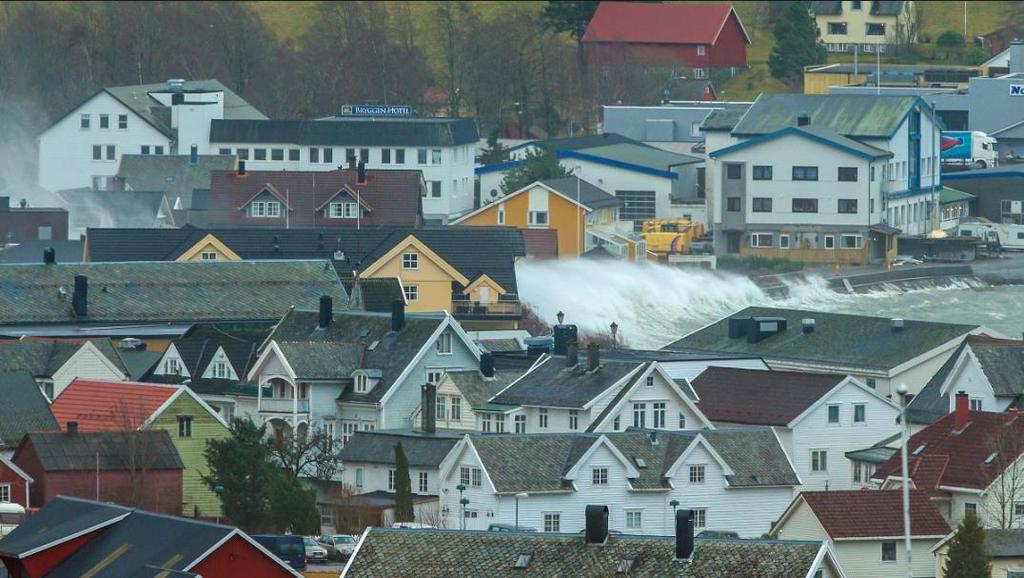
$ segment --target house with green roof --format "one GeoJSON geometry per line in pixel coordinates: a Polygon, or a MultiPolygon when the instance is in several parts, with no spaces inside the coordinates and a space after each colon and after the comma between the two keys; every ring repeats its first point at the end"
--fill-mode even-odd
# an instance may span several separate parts
{"type": "Polygon", "coordinates": [[[173,79],[163,83],[107,87],[100,90],[59,118],[39,135],[39,185],[51,191],[84,187],[110,189],[122,158],[125,154],[158,155],[189,155],[192,151],[199,155],[211,154],[210,133],[212,120],[265,120],[266,116],[216,79],[190,80],[173,79]]]}
{"type": "Polygon", "coordinates": [[[937,120],[932,106],[917,96],[892,95],[852,95],[765,94],[760,96],[728,129],[729,139],[708,139],[709,179],[716,254],[785,259],[806,262],[853,264],[892,261],[898,253],[898,235],[923,236],[939,227],[941,185],[939,156],[941,121],[937,120]]]}

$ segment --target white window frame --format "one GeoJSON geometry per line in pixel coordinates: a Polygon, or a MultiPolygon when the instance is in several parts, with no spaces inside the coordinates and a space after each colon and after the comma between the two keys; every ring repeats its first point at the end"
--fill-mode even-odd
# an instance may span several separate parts
{"type": "Polygon", "coordinates": [[[688,475],[689,484],[701,484],[705,483],[706,477],[706,464],[695,464],[689,466],[688,475]]]}
{"type": "Polygon", "coordinates": [[[790,249],[791,247],[790,238],[790,234],[779,234],[779,249],[790,249]]]}
{"type": "Polygon", "coordinates": [[[568,426],[569,430],[579,430],[579,410],[569,410],[568,419],[568,426]]]}
{"type": "Polygon", "coordinates": [[[482,487],[482,472],[480,468],[473,467],[471,470],[471,487],[482,487]]]}
{"type": "Polygon", "coordinates": [[[481,431],[484,433],[490,433],[492,430],[492,413],[488,412],[481,412],[481,431]]]}
{"type": "Polygon", "coordinates": [[[697,55],[700,56],[705,56],[706,54],[706,45],[700,44],[702,45],[697,45],[696,50],[697,55]]]}
{"type": "Polygon", "coordinates": [[[461,421],[461,398],[457,396],[450,396],[450,419],[454,421],[461,421]]]}
{"type": "Polygon", "coordinates": [[[773,234],[769,232],[755,232],[750,234],[750,248],[773,248],[773,234]],[[767,243],[765,244],[763,237],[767,236],[767,243]]]}
{"type": "Polygon", "coordinates": [[[466,466],[460,466],[460,485],[468,487],[471,485],[471,472],[473,468],[466,466]]]}
{"type": "Polygon", "coordinates": [[[638,402],[632,404],[633,412],[633,427],[642,428],[646,427],[646,408],[647,404],[643,402],[638,402]]]}
{"type": "Polygon", "coordinates": [[[838,404],[827,404],[826,417],[827,425],[832,426],[836,426],[840,425],[841,419],[841,406],[838,404]],[[832,411],[834,407],[836,419],[833,422],[832,417],[832,411]]]}
{"type": "Polygon", "coordinates": [[[538,427],[542,429],[548,428],[549,419],[548,410],[547,408],[538,408],[538,427]]]}
{"type": "Polygon", "coordinates": [[[357,217],[356,202],[332,202],[329,206],[329,218],[335,218],[352,219],[357,217]]]}
{"type": "Polygon", "coordinates": [[[666,429],[667,406],[667,402],[663,401],[652,402],[652,427],[656,429],[666,429]]]}
{"type": "Polygon", "coordinates": [[[362,488],[364,484],[364,472],[363,468],[356,468],[355,473],[355,486],[358,488],[362,488]]]}
{"type": "Polygon", "coordinates": [[[429,487],[429,473],[421,471],[418,475],[418,490],[420,494],[427,494],[429,487]]]}
{"type": "Polygon", "coordinates": [[[402,270],[418,270],[419,257],[418,253],[412,252],[405,252],[402,256],[402,270]]]}
{"type": "Polygon", "coordinates": [[[516,414],[514,417],[514,430],[516,434],[523,434],[527,433],[527,416],[524,414],[516,414]]]}
{"type": "Polygon", "coordinates": [[[428,369],[426,372],[426,378],[427,382],[434,385],[438,384],[443,375],[444,371],[440,369],[428,369]]]}
{"type": "Polygon", "coordinates": [[[840,248],[846,250],[858,250],[863,248],[863,236],[856,234],[840,234],[840,248]],[[854,247],[846,247],[845,240],[852,237],[855,239],[854,247]]]}
{"type": "Polygon", "coordinates": [[[498,206],[497,213],[497,224],[504,225],[506,220],[506,216],[504,202],[498,206]]]}
{"type": "Polygon", "coordinates": [[[543,531],[547,533],[560,533],[560,512],[545,512],[542,514],[543,518],[543,531]]]}
{"type": "Polygon", "coordinates": [[[359,372],[354,375],[354,389],[356,393],[365,393],[369,390],[368,383],[369,383],[368,376],[364,373],[359,372]]]}
{"type": "Polygon", "coordinates": [[[698,528],[706,528],[707,508],[696,508],[692,510],[693,520],[695,529],[698,528]]]}
{"type": "Polygon", "coordinates": [[[812,449],[811,452],[811,462],[810,460],[811,471],[815,473],[824,473],[828,472],[828,454],[827,449],[812,449]]]}
{"type": "Polygon", "coordinates": [[[181,375],[181,366],[180,361],[176,358],[170,358],[165,361],[165,375],[181,375]]]}
{"type": "Polygon", "coordinates": [[[396,473],[396,469],[388,469],[388,491],[392,492],[395,491],[396,473]]]}
{"type": "Polygon", "coordinates": [[[852,417],[854,425],[861,424],[866,424],[866,414],[867,404],[854,404],[853,408],[853,413],[852,417]],[[857,417],[857,412],[858,408],[861,408],[861,415],[862,419],[858,420],[857,417]]]}
{"type": "Polygon", "coordinates": [[[645,380],[645,386],[649,387],[654,386],[654,376],[652,375],[648,375],[645,380]]]}
{"type": "Polygon", "coordinates": [[[449,331],[443,331],[438,337],[436,348],[437,354],[442,355],[452,355],[453,334],[449,331]]]}
{"type": "Polygon", "coordinates": [[[823,245],[824,249],[829,250],[835,250],[835,236],[830,234],[823,236],[823,245]]]}
{"type": "Polygon", "coordinates": [[[592,485],[608,485],[608,467],[596,467],[592,469],[592,485]]]}
{"type": "Polygon", "coordinates": [[[629,509],[625,511],[625,528],[629,530],[638,530],[642,529],[642,509],[629,509]]]}
{"type": "Polygon", "coordinates": [[[214,378],[226,379],[228,376],[227,362],[223,361],[215,361],[213,367],[213,374],[214,378]]]}
{"type": "Polygon", "coordinates": [[[529,226],[538,227],[547,227],[550,223],[548,211],[529,211],[528,220],[529,218],[529,226]],[[539,216],[543,215],[543,222],[540,222],[539,216]]]}
{"type": "Polygon", "coordinates": [[[11,496],[12,492],[12,484],[8,483],[0,484],[0,503],[10,503],[12,500],[11,496]]]}
{"type": "Polygon", "coordinates": [[[217,260],[217,253],[213,251],[206,251],[201,253],[201,261],[213,261],[217,260]]]}
{"type": "Polygon", "coordinates": [[[407,302],[414,302],[418,300],[418,285],[414,284],[408,285],[403,285],[403,291],[405,298],[407,302]]]}
{"type": "Polygon", "coordinates": [[[687,429],[686,428],[686,417],[685,413],[681,412],[680,411],[678,417],[679,423],[679,428],[677,429],[683,430],[687,429]]]}

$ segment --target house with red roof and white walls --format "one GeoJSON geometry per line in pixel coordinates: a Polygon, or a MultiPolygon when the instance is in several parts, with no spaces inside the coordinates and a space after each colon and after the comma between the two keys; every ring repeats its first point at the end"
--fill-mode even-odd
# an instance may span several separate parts
{"type": "MultiPolygon", "coordinates": [[[[908,444],[909,457],[908,470],[914,488],[926,492],[952,526],[958,524],[966,511],[975,511],[985,528],[1024,528],[1024,465],[1020,462],[1024,449],[1024,414],[1013,407],[1004,412],[971,411],[969,393],[962,391],[956,394],[954,411],[912,436],[908,444]]],[[[899,487],[903,481],[900,456],[896,454],[878,467],[872,481],[883,489],[899,487]]]]}
{"type": "MultiPolygon", "coordinates": [[[[906,559],[903,522],[902,491],[884,491],[853,490],[849,491],[805,492],[797,496],[775,524],[770,534],[772,538],[787,540],[803,540],[826,541],[849,576],[859,578],[888,578],[905,575],[906,559]]],[[[925,491],[913,491],[910,496],[911,557],[913,576],[935,576],[935,559],[929,550],[950,532],[950,526],[925,491]]]]}

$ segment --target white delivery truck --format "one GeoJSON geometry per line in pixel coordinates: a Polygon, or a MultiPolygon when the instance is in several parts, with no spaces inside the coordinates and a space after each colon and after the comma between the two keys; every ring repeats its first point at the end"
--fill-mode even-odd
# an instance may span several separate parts
{"type": "Polygon", "coordinates": [[[945,131],[941,133],[940,152],[942,166],[955,167],[980,168],[994,167],[998,165],[998,154],[996,150],[997,140],[980,131],[945,131]]]}

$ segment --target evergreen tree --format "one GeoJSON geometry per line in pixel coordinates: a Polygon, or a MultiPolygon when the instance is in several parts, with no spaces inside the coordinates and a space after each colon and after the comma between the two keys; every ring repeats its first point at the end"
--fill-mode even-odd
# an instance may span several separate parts
{"type": "Polygon", "coordinates": [[[221,495],[223,513],[232,522],[248,532],[261,531],[268,522],[267,514],[268,502],[266,489],[278,474],[278,467],[271,463],[268,447],[264,442],[266,435],[265,425],[258,427],[249,420],[235,419],[232,424],[232,436],[227,438],[208,441],[204,454],[209,467],[209,474],[203,479],[213,491],[219,486],[223,488],[221,495]]]}
{"type": "Polygon", "coordinates": [[[949,543],[944,571],[946,578],[988,578],[991,574],[991,566],[984,542],[985,535],[977,516],[972,512],[967,512],[959,525],[955,536],[949,543]]]}
{"type": "Polygon", "coordinates": [[[395,447],[395,461],[396,465],[394,482],[396,495],[395,496],[395,522],[414,522],[414,514],[409,466],[405,453],[400,442],[395,447]]]}
{"type": "Polygon", "coordinates": [[[269,526],[274,532],[310,535],[320,533],[320,518],[316,503],[316,495],[312,490],[306,489],[298,479],[290,476],[283,470],[276,470],[274,477],[266,488],[266,492],[269,504],[269,526]]]}
{"type": "Polygon", "coordinates": [[[569,176],[571,173],[562,167],[555,152],[546,148],[542,148],[538,151],[528,150],[520,166],[510,169],[502,181],[501,186],[503,194],[510,194],[538,180],[554,179],[569,176]]]}
{"type": "Polygon", "coordinates": [[[826,62],[827,55],[826,47],[819,41],[816,23],[807,11],[805,3],[793,2],[788,6],[780,19],[776,22],[774,30],[774,45],[769,58],[769,66],[772,77],[786,82],[795,83],[800,81],[804,66],[826,62]]]}
{"type": "Polygon", "coordinates": [[[500,163],[508,160],[508,155],[509,149],[503,145],[498,141],[499,137],[499,130],[496,126],[489,134],[487,138],[487,148],[481,151],[480,160],[481,164],[486,165],[500,163]]]}

